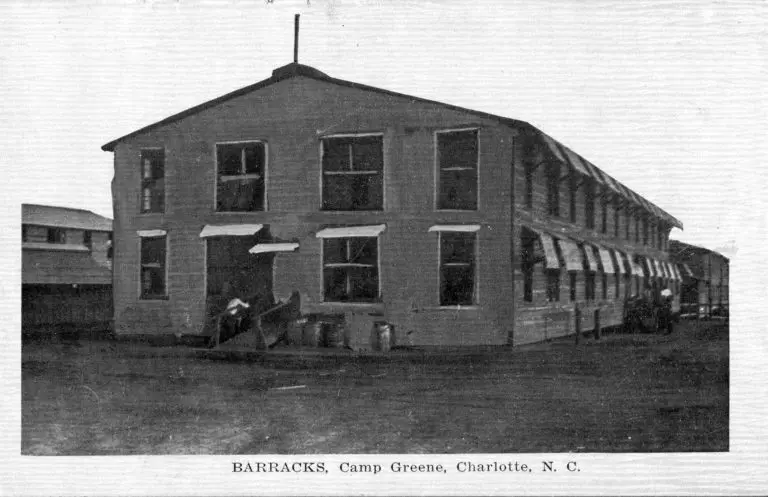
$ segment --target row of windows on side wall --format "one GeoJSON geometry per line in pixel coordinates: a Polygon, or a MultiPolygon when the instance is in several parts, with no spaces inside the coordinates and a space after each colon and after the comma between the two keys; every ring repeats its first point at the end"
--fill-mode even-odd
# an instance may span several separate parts
{"type": "MultiPolygon", "coordinates": [[[[329,211],[379,211],[384,209],[384,164],[383,135],[379,134],[321,138],[321,175],[322,209],[329,211]]],[[[267,143],[255,141],[216,144],[217,181],[216,186],[216,212],[249,212],[266,210],[267,143]]],[[[437,133],[437,194],[436,209],[441,210],[478,210],[478,164],[479,158],[478,129],[437,133]]],[[[141,150],[141,213],[163,213],[165,208],[165,158],[164,149],[141,150]]]]}
{"type": "MultiPolygon", "coordinates": [[[[322,258],[323,298],[324,302],[353,303],[371,303],[381,301],[379,242],[379,237],[349,237],[345,238],[327,238],[322,240],[322,258]]],[[[438,244],[439,256],[439,305],[444,306],[468,306],[476,304],[476,234],[461,232],[440,232],[438,244]]],[[[167,236],[141,237],[140,268],[141,290],[140,295],[142,299],[167,299],[166,267],[167,263],[167,236]]]]}
{"type": "MultiPolygon", "coordinates": [[[[643,284],[639,277],[627,275],[613,276],[613,291],[609,292],[611,287],[607,273],[584,272],[585,300],[590,301],[596,299],[595,291],[596,279],[596,274],[600,275],[602,300],[606,300],[610,297],[617,299],[622,298],[621,291],[621,281],[624,280],[624,298],[628,298],[633,294],[639,295],[643,284]]],[[[546,270],[546,297],[548,302],[559,302],[561,289],[561,270],[546,270]]],[[[524,271],[523,293],[525,302],[533,302],[533,271],[524,271]]],[[[578,272],[568,271],[568,286],[569,300],[572,302],[576,301],[576,292],[578,277],[578,272]]],[[[680,286],[679,282],[669,280],[668,285],[673,292],[679,292],[680,286]]]]}

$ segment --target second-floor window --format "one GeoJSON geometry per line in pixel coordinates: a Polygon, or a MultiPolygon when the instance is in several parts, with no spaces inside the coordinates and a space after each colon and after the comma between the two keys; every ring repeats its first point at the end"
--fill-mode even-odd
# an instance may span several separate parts
{"type": "Polygon", "coordinates": [[[601,233],[607,233],[607,228],[608,206],[608,200],[604,197],[601,201],[601,233]]]}
{"type": "Polygon", "coordinates": [[[648,245],[649,243],[649,226],[647,218],[643,218],[642,222],[643,236],[643,245],[648,245]]]}
{"type": "Polygon", "coordinates": [[[361,136],[331,137],[322,139],[322,210],[340,211],[383,210],[383,135],[363,135],[361,136]]]}
{"type": "Polygon", "coordinates": [[[618,238],[620,231],[620,205],[617,200],[614,204],[613,219],[614,217],[614,236],[618,238]]]}
{"type": "Polygon", "coordinates": [[[478,129],[469,130],[438,132],[436,136],[438,169],[437,209],[444,210],[476,210],[478,206],[478,164],[479,160],[478,129]]]}
{"type": "Polygon", "coordinates": [[[595,208],[594,187],[591,183],[587,183],[584,188],[585,196],[585,211],[586,227],[591,229],[595,229],[595,208]]]}
{"type": "Polygon", "coordinates": [[[577,218],[576,205],[577,185],[577,181],[573,174],[571,174],[569,180],[569,216],[570,222],[575,223],[577,218]]]}
{"type": "Polygon", "coordinates": [[[547,170],[547,197],[548,215],[555,217],[559,217],[560,213],[560,169],[556,165],[547,170]]]}
{"type": "Polygon", "coordinates": [[[47,242],[54,244],[66,244],[66,235],[64,230],[59,228],[47,228],[47,242]]]}
{"type": "Polygon", "coordinates": [[[253,141],[238,143],[224,143],[216,145],[217,174],[216,207],[217,212],[242,212],[261,211],[265,210],[265,180],[267,160],[266,146],[264,142],[253,141]]]}
{"type": "Polygon", "coordinates": [[[90,250],[92,249],[92,232],[87,230],[83,232],[83,242],[86,247],[90,250]]]}
{"type": "Polygon", "coordinates": [[[141,151],[141,205],[140,209],[142,213],[162,213],[164,210],[165,196],[164,179],[165,159],[163,149],[146,149],[141,151]]]}

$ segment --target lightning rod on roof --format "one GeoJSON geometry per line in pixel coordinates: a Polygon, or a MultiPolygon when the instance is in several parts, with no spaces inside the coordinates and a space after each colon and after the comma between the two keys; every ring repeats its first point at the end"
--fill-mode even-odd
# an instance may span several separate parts
{"type": "Polygon", "coordinates": [[[294,42],[294,63],[298,63],[298,53],[299,31],[299,22],[300,14],[295,14],[295,19],[294,42]]]}

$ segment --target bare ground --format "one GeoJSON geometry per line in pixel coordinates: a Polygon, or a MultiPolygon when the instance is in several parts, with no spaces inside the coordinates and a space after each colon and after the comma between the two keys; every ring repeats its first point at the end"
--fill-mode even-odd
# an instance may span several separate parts
{"type": "Polygon", "coordinates": [[[727,324],[712,322],[686,322],[672,335],[609,335],[598,341],[590,338],[575,346],[572,338],[524,347],[463,352],[399,353],[384,357],[273,355],[257,361],[206,360],[193,356],[188,348],[107,341],[38,341],[24,344],[22,368],[22,453],[35,455],[333,453],[428,453],[728,451],[729,377],[727,324]]]}

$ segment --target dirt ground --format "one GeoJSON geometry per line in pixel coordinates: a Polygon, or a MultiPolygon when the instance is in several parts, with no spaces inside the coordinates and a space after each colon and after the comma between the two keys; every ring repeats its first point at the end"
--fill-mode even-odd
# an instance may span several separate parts
{"type": "Polygon", "coordinates": [[[22,453],[32,455],[336,453],[458,453],[728,451],[729,391],[728,335],[726,324],[713,322],[686,322],[672,335],[605,335],[601,340],[587,339],[575,346],[572,338],[517,348],[501,347],[488,351],[396,353],[385,357],[272,356],[256,361],[207,360],[193,355],[188,347],[154,347],[144,344],[109,341],[33,341],[23,345],[22,380],[22,453]]]}

